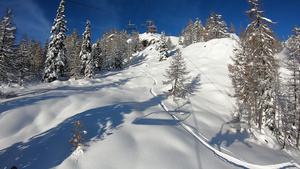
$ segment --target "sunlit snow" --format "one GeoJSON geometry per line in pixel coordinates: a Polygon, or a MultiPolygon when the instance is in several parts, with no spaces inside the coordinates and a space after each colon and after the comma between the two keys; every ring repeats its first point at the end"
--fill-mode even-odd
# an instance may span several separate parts
{"type": "MultiPolygon", "coordinates": [[[[1,86],[1,90],[7,93],[14,92],[15,97],[0,100],[0,167],[9,169],[13,166],[30,169],[35,168],[81,169],[94,168],[150,169],[161,168],[179,169],[186,168],[192,169],[203,168],[215,169],[246,168],[300,168],[299,153],[282,151],[269,133],[258,134],[260,140],[254,140],[246,129],[238,132],[231,127],[230,118],[230,113],[234,110],[235,100],[229,96],[233,91],[228,74],[227,66],[231,61],[237,37],[218,39],[193,44],[185,48],[178,46],[178,37],[171,37],[172,42],[181,50],[192,78],[201,76],[201,87],[185,100],[173,101],[173,98],[166,98],[164,94],[170,87],[163,85],[165,70],[169,65],[170,59],[158,63],[158,53],[155,41],[159,39],[159,34],[143,34],[139,37],[154,43],[135,55],[135,62],[129,67],[122,70],[103,72],[96,74],[93,80],[79,80],[57,81],[22,87],[15,86],[11,87],[1,86]],[[72,137],[72,123],[79,120],[84,122],[83,128],[86,132],[84,145],[73,151],[70,141],[72,137]],[[269,140],[267,144],[264,140],[269,140]]],[[[176,52],[170,51],[170,58],[176,52]]]]}

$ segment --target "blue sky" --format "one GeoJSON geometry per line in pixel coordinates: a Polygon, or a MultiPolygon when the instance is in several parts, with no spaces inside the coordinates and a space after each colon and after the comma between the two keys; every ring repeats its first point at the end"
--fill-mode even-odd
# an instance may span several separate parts
{"type": "MultiPolygon", "coordinates": [[[[228,23],[232,22],[238,31],[241,26],[245,28],[249,22],[246,12],[250,7],[247,0],[156,0],[144,0],[150,15],[148,15],[144,6],[143,0],[72,0],[78,2],[114,13],[124,17],[119,17],[111,15],[66,1],[66,19],[68,22],[67,26],[69,30],[68,34],[72,33],[75,27],[82,35],[85,28],[87,19],[91,21],[92,41],[94,42],[101,37],[105,29],[111,29],[116,27],[118,30],[125,29],[128,22],[128,18],[132,19],[132,23],[140,25],[149,19],[153,19],[158,29],[158,32],[165,31],[167,35],[171,34],[177,36],[180,32],[187,24],[190,18],[194,21],[197,17],[205,24],[207,18],[210,14],[212,9],[215,13],[223,15],[223,19],[228,23]]],[[[18,29],[17,34],[18,40],[26,32],[27,36],[43,43],[50,35],[50,31],[60,0],[0,0],[0,14],[1,18],[5,15],[5,11],[8,7],[14,9],[16,16],[14,20],[18,29]]],[[[300,26],[300,0],[261,0],[265,12],[265,16],[273,21],[279,23],[271,27],[279,37],[285,36],[286,39],[292,33],[291,30],[295,24],[300,26]]],[[[139,28],[139,33],[143,33],[145,30],[139,28]]]]}

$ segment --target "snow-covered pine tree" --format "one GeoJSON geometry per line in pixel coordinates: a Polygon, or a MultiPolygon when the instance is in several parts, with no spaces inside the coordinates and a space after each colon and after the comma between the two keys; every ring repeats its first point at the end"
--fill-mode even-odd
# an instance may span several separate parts
{"type": "Polygon", "coordinates": [[[216,21],[215,16],[216,16],[214,11],[211,11],[211,12],[210,16],[206,19],[205,30],[205,41],[208,41],[217,37],[215,35],[216,30],[215,29],[216,21]]]}
{"type": "Polygon", "coordinates": [[[93,54],[92,55],[94,56],[94,60],[95,70],[101,71],[103,68],[103,63],[102,52],[100,40],[97,40],[95,44],[93,44],[92,49],[93,54]]]}
{"type": "Polygon", "coordinates": [[[7,82],[17,78],[11,76],[15,71],[15,57],[14,59],[15,53],[15,49],[14,51],[15,43],[15,37],[16,29],[15,25],[13,21],[14,16],[13,14],[13,10],[6,10],[6,16],[3,17],[0,23],[0,82],[7,82]]]}
{"type": "Polygon", "coordinates": [[[25,74],[29,73],[30,61],[30,52],[27,40],[27,35],[25,34],[23,35],[16,53],[18,59],[16,61],[16,67],[19,72],[17,76],[18,76],[18,84],[22,86],[24,81],[25,75],[25,74]]]}
{"type": "Polygon", "coordinates": [[[119,69],[123,68],[124,64],[124,62],[129,56],[125,55],[127,54],[128,42],[127,44],[128,36],[128,35],[125,30],[121,30],[117,35],[115,39],[116,49],[116,51],[115,64],[114,68],[119,68],[119,69]]]}
{"type": "Polygon", "coordinates": [[[247,60],[246,56],[247,48],[245,45],[245,40],[241,36],[239,42],[238,40],[238,45],[235,47],[234,52],[234,56],[230,58],[233,60],[233,64],[229,64],[228,66],[229,74],[230,79],[231,77],[233,87],[235,92],[234,96],[236,99],[236,101],[238,108],[234,114],[234,119],[238,120],[240,122],[242,118],[248,121],[249,128],[251,128],[251,120],[252,115],[251,114],[252,112],[246,110],[251,110],[253,97],[249,97],[249,96],[253,96],[253,92],[247,89],[250,87],[245,78],[249,76],[247,70],[246,72],[247,66],[247,60]]]}
{"type": "Polygon", "coordinates": [[[81,64],[80,56],[79,56],[82,44],[82,40],[79,35],[77,29],[74,29],[74,30],[71,34],[67,36],[65,41],[66,51],[66,56],[69,64],[68,65],[68,75],[73,78],[78,79],[80,78],[81,64]]]}
{"type": "MultiPolygon", "coordinates": [[[[287,144],[291,145],[293,139],[293,135],[295,136],[293,123],[294,115],[293,117],[294,110],[294,106],[293,102],[295,94],[295,89],[294,80],[292,80],[290,76],[287,81],[281,82],[283,84],[280,84],[278,94],[279,99],[278,100],[279,104],[279,108],[280,114],[278,114],[279,117],[277,126],[279,126],[279,132],[282,132],[279,136],[283,141],[282,149],[283,147],[284,149],[287,144]]],[[[293,62],[292,63],[290,59],[285,66],[292,66],[293,62]]],[[[298,92],[296,92],[296,93],[300,93],[298,92]]]]}
{"type": "Polygon", "coordinates": [[[110,69],[110,65],[109,61],[110,63],[109,55],[110,45],[110,41],[111,41],[109,37],[110,37],[110,33],[109,30],[105,30],[103,34],[99,43],[101,50],[101,55],[99,57],[103,62],[101,63],[103,63],[101,68],[102,70],[106,69],[110,69]]]}
{"type": "Polygon", "coordinates": [[[48,39],[46,39],[44,43],[43,49],[43,53],[45,60],[48,52],[48,45],[49,47],[48,39]]]}
{"type": "Polygon", "coordinates": [[[283,44],[280,40],[277,34],[275,34],[275,47],[278,52],[281,52],[283,49],[283,44]]]}
{"type": "Polygon", "coordinates": [[[33,38],[29,41],[27,41],[27,36],[28,35],[24,34],[20,42],[19,47],[17,50],[17,54],[15,55],[19,58],[15,61],[16,66],[18,81],[20,85],[23,85],[24,80],[31,82],[32,81],[39,81],[42,77],[41,71],[42,72],[43,72],[44,64],[45,59],[42,47],[40,42],[36,42],[33,38]]]}
{"type": "MultiPolygon", "coordinates": [[[[259,129],[261,129],[263,124],[267,125],[271,129],[275,129],[275,119],[276,113],[274,109],[275,89],[274,83],[275,84],[278,73],[278,65],[277,61],[274,56],[276,52],[274,34],[268,24],[275,24],[271,20],[264,17],[263,16],[264,11],[260,11],[260,0],[247,0],[251,6],[251,10],[247,11],[252,22],[248,25],[246,29],[247,37],[245,43],[246,46],[248,46],[248,50],[246,54],[247,60],[246,71],[249,72],[249,76],[246,77],[246,83],[250,83],[250,88],[247,90],[253,90],[255,97],[248,99],[253,101],[255,106],[253,115],[255,115],[255,120],[258,125],[259,129]]],[[[251,95],[247,96],[251,98],[251,95]]]]}
{"type": "Polygon", "coordinates": [[[232,33],[236,34],[236,30],[235,27],[231,21],[230,24],[230,33],[232,33]]]}
{"type": "Polygon", "coordinates": [[[168,50],[172,50],[173,48],[173,44],[170,37],[168,37],[166,43],[168,50]]]}
{"type": "Polygon", "coordinates": [[[141,50],[142,46],[140,42],[139,33],[140,32],[134,32],[133,31],[132,36],[130,43],[131,49],[132,53],[136,53],[137,51],[141,50]]]}
{"type": "Polygon", "coordinates": [[[204,41],[204,28],[202,24],[201,20],[198,19],[200,18],[196,18],[196,20],[193,27],[192,33],[193,35],[192,34],[193,39],[193,43],[201,42],[204,41]]]}
{"type": "MultiPolygon", "coordinates": [[[[285,147],[286,143],[290,143],[291,145],[295,145],[296,132],[295,127],[296,129],[296,116],[299,111],[300,107],[299,102],[300,100],[299,95],[300,97],[299,84],[300,80],[299,78],[300,74],[299,69],[299,58],[296,57],[290,53],[287,57],[285,66],[289,71],[290,72],[287,77],[288,78],[284,80],[285,84],[280,87],[283,88],[284,92],[284,96],[282,99],[282,105],[286,105],[281,109],[284,109],[281,117],[282,125],[281,131],[283,131],[284,135],[284,139],[283,147],[285,147]]],[[[292,36],[289,44],[293,44],[293,36],[292,36]]]]}
{"type": "Polygon", "coordinates": [[[115,28],[110,31],[105,43],[106,43],[106,53],[107,51],[106,57],[107,59],[105,63],[108,70],[109,69],[114,69],[118,68],[115,66],[117,65],[116,63],[117,59],[116,58],[118,54],[118,48],[116,40],[118,35],[118,32],[116,28],[115,28]]]}
{"type": "Polygon", "coordinates": [[[178,43],[179,45],[183,45],[183,42],[182,37],[183,39],[182,35],[179,35],[178,43]]]}
{"type": "Polygon", "coordinates": [[[40,80],[42,78],[42,74],[41,72],[43,71],[45,58],[43,54],[43,50],[40,42],[37,42],[36,45],[36,50],[32,58],[31,63],[31,69],[33,76],[32,75],[32,80],[40,80]]]}
{"type": "Polygon", "coordinates": [[[131,51],[129,52],[130,49],[137,47],[138,50],[139,46],[136,46],[127,42],[128,41],[128,37],[129,35],[125,32],[127,31],[122,30],[118,33],[117,29],[112,29],[111,31],[107,30],[103,34],[99,43],[99,47],[101,48],[101,52],[100,56],[97,56],[101,61],[103,63],[101,69],[119,69],[123,68],[124,64],[126,64],[126,60],[128,63],[130,58],[132,53],[131,51]]]}
{"type": "Polygon", "coordinates": [[[133,31],[132,34],[131,40],[128,42],[126,54],[127,56],[127,62],[130,66],[132,64],[132,60],[134,60],[134,58],[132,57],[134,53],[135,53],[141,50],[143,46],[142,45],[140,42],[139,33],[140,32],[137,32],[133,31]]]}
{"type": "Polygon", "coordinates": [[[67,21],[65,19],[65,1],[61,0],[58,10],[57,9],[57,14],[52,27],[51,32],[54,34],[50,36],[50,42],[48,48],[45,64],[45,68],[43,77],[43,81],[51,82],[57,79],[59,78],[57,77],[63,76],[67,62],[65,54],[66,50],[64,43],[66,36],[65,32],[69,30],[67,29],[66,25],[67,21]]]}
{"type": "Polygon", "coordinates": [[[28,63],[28,68],[29,68],[25,74],[25,79],[29,79],[27,80],[31,81],[35,79],[35,75],[36,71],[33,69],[35,69],[33,65],[32,66],[34,57],[36,54],[36,52],[38,48],[38,45],[40,45],[40,43],[35,41],[33,38],[31,38],[28,43],[28,46],[29,54],[28,58],[27,58],[29,62],[28,63]]]}
{"type": "Polygon", "coordinates": [[[211,13],[211,15],[207,20],[205,27],[206,33],[206,41],[216,38],[224,38],[229,36],[228,34],[228,30],[226,22],[222,20],[223,15],[215,14],[213,10],[211,13]]]}
{"type": "Polygon", "coordinates": [[[196,20],[192,28],[192,43],[197,43],[198,41],[198,37],[197,36],[199,28],[199,18],[196,18],[196,20]]]}
{"type": "Polygon", "coordinates": [[[93,77],[94,67],[94,63],[92,53],[92,45],[91,38],[90,21],[87,21],[87,25],[83,34],[83,40],[80,53],[81,65],[81,73],[87,78],[91,78],[93,77]]]}
{"type": "Polygon", "coordinates": [[[227,24],[223,19],[222,21],[223,16],[218,14],[216,14],[216,38],[224,38],[229,37],[227,24]]]}
{"type": "Polygon", "coordinates": [[[180,50],[177,50],[176,54],[173,56],[172,57],[171,63],[168,69],[166,69],[166,73],[165,78],[166,76],[167,80],[162,82],[166,85],[172,84],[172,88],[166,93],[170,96],[174,96],[174,100],[177,97],[181,98],[185,98],[189,92],[187,81],[190,78],[186,76],[190,73],[187,70],[186,64],[184,58],[183,58],[181,53],[180,50]]]}
{"type": "Polygon", "coordinates": [[[187,26],[184,30],[183,37],[184,37],[183,42],[184,46],[188,46],[193,43],[193,30],[194,24],[192,20],[193,19],[190,19],[187,26]]]}
{"type": "Polygon", "coordinates": [[[288,67],[292,73],[291,80],[290,80],[292,84],[290,85],[291,89],[289,93],[290,93],[291,99],[290,98],[292,104],[291,109],[288,113],[292,113],[289,115],[285,115],[288,117],[292,116],[291,120],[292,124],[292,126],[297,130],[293,130],[290,132],[295,133],[294,135],[296,138],[296,147],[300,146],[299,145],[300,133],[300,90],[299,92],[300,84],[300,61],[299,63],[300,57],[300,28],[298,28],[295,25],[293,30],[294,34],[291,36],[289,46],[290,50],[289,61],[290,61],[288,67]]]}
{"type": "Polygon", "coordinates": [[[166,44],[166,38],[164,30],[163,32],[162,30],[159,42],[158,51],[159,49],[159,61],[163,61],[167,59],[168,55],[168,48],[166,44]]]}

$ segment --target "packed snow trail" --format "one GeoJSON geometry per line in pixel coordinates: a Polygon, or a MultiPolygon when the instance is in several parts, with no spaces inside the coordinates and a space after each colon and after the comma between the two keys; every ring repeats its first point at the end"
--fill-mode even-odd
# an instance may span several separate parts
{"type": "MultiPolygon", "coordinates": [[[[157,93],[155,92],[153,87],[157,84],[157,80],[152,76],[146,72],[146,71],[140,68],[137,68],[140,70],[145,73],[148,77],[152,78],[154,82],[152,88],[150,89],[150,93],[155,97],[157,97],[157,93]]],[[[161,106],[164,110],[164,111],[169,112],[168,107],[167,109],[166,105],[164,105],[159,99],[159,102],[161,106]]]]}
{"type": "MultiPolygon", "coordinates": [[[[190,126],[186,124],[183,122],[181,122],[180,125],[187,131],[200,141],[203,145],[213,152],[213,153],[221,159],[235,166],[243,168],[247,168],[266,169],[273,169],[286,168],[291,167],[300,168],[300,165],[294,162],[293,161],[279,164],[269,165],[257,165],[249,163],[245,161],[241,160],[229,155],[217,150],[210,145],[201,138],[202,135],[197,131],[190,126]]],[[[175,119],[177,118],[176,116],[171,114],[175,119]]]]}
{"type": "MultiPolygon", "coordinates": [[[[212,151],[217,157],[226,162],[233,165],[233,166],[243,168],[247,168],[252,169],[250,168],[261,169],[270,169],[291,168],[296,168],[296,169],[300,168],[300,165],[292,161],[284,163],[277,164],[271,165],[257,165],[249,163],[243,160],[239,159],[227,154],[217,150],[206,142],[206,141],[201,138],[208,139],[206,138],[193,127],[181,121],[180,123],[179,123],[181,127],[182,127],[189,133],[193,136],[200,142],[208,149],[212,151]]],[[[150,92],[154,97],[158,96],[154,90],[154,86],[157,84],[157,80],[152,76],[144,70],[140,68],[137,68],[140,70],[145,73],[148,77],[152,78],[154,82],[153,85],[150,90],[150,92]]],[[[161,106],[173,119],[177,120],[181,120],[174,114],[169,113],[169,110],[165,104],[160,100],[159,101],[161,106]]],[[[221,147],[223,149],[231,153],[231,152],[221,147]]]]}

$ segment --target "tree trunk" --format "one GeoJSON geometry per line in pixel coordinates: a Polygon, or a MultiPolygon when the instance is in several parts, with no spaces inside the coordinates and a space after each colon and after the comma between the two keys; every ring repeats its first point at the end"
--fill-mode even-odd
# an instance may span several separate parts
{"type": "Polygon", "coordinates": [[[263,108],[261,107],[259,111],[259,125],[258,123],[259,127],[260,132],[261,131],[262,125],[262,118],[263,112],[263,108]]]}
{"type": "Polygon", "coordinates": [[[179,79],[176,78],[174,83],[173,94],[176,98],[178,96],[176,95],[177,93],[177,80],[179,79]]]}
{"type": "Polygon", "coordinates": [[[298,149],[299,144],[300,130],[300,117],[299,115],[298,124],[298,128],[296,142],[296,146],[298,149]]]}
{"type": "Polygon", "coordinates": [[[294,111],[293,116],[294,114],[294,120],[293,125],[295,125],[296,117],[297,103],[297,82],[296,75],[296,71],[294,71],[294,111]]]}

